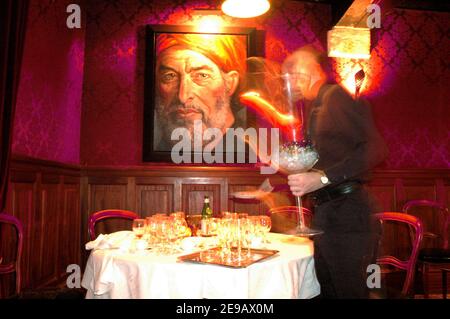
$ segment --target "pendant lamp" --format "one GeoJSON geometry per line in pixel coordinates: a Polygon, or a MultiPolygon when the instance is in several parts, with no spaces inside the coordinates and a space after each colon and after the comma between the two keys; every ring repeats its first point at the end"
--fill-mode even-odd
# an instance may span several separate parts
{"type": "Polygon", "coordinates": [[[259,16],[267,12],[270,8],[270,2],[267,0],[225,0],[221,7],[223,12],[227,15],[232,17],[241,18],[250,18],[259,16]]]}

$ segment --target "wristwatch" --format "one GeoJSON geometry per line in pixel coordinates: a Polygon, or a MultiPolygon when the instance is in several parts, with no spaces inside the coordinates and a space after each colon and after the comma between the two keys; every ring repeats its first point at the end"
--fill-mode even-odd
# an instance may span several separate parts
{"type": "Polygon", "coordinates": [[[321,183],[324,185],[325,185],[329,184],[329,180],[327,176],[326,177],[325,173],[322,173],[322,176],[320,178],[321,183]]]}

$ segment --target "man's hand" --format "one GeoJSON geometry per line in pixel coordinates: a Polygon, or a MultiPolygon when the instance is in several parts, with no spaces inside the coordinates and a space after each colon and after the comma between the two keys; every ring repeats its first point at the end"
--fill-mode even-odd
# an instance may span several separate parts
{"type": "Polygon", "coordinates": [[[294,196],[302,196],[305,194],[310,193],[319,189],[325,186],[321,181],[322,174],[316,171],[308,172],[290,175],[288,177],[288,184],[290,187],[290,189],[294,196]]]}

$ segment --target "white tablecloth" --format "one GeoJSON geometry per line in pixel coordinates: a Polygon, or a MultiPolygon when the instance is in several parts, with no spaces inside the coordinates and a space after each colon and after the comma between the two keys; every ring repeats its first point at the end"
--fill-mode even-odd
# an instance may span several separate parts
{"type": "Polygon", "coordinates": [[[279,254],[275,256],[251,265],[246,268],[237,269],[213,265],[177,262],[178,255],[166,256],[156,255],[148,251],[133,253],[125,253],[115,249],[94,250],[89,257],[82,281],[82,286],[88,290],[86,298],[138,298],[187,299],[203,298],[218,299],[244,299],[311,298],[317,296],[320,292],[320,287],[316,277],[313,257],[313,245],[311,240],[276,234],[270,234],[269,238],[272,242],[266,248],[280,250],[279,254]]]}

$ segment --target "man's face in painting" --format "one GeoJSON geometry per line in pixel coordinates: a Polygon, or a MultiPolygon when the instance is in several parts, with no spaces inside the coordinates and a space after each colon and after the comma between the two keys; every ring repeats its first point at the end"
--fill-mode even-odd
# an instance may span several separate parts
{"type": "Polygon", "coordinates": [[[231,127],[235,120],[231,107],[231,97],[236,90],[240,74],[236,71],[224,72],[209,58],[198,52],[178,46],[173,46],[162,52],[158,60],[156,72],[156,87],[157,91],[156,108],[159,119],[163,142],[167,144],[173,144],[177,141],[170,141],[171,132],[175,129],[181,127],[187,128],[193,137],[194,121],[201,120],[203,129],[216,128],[225,133],[227,128],[231,127]]]}

